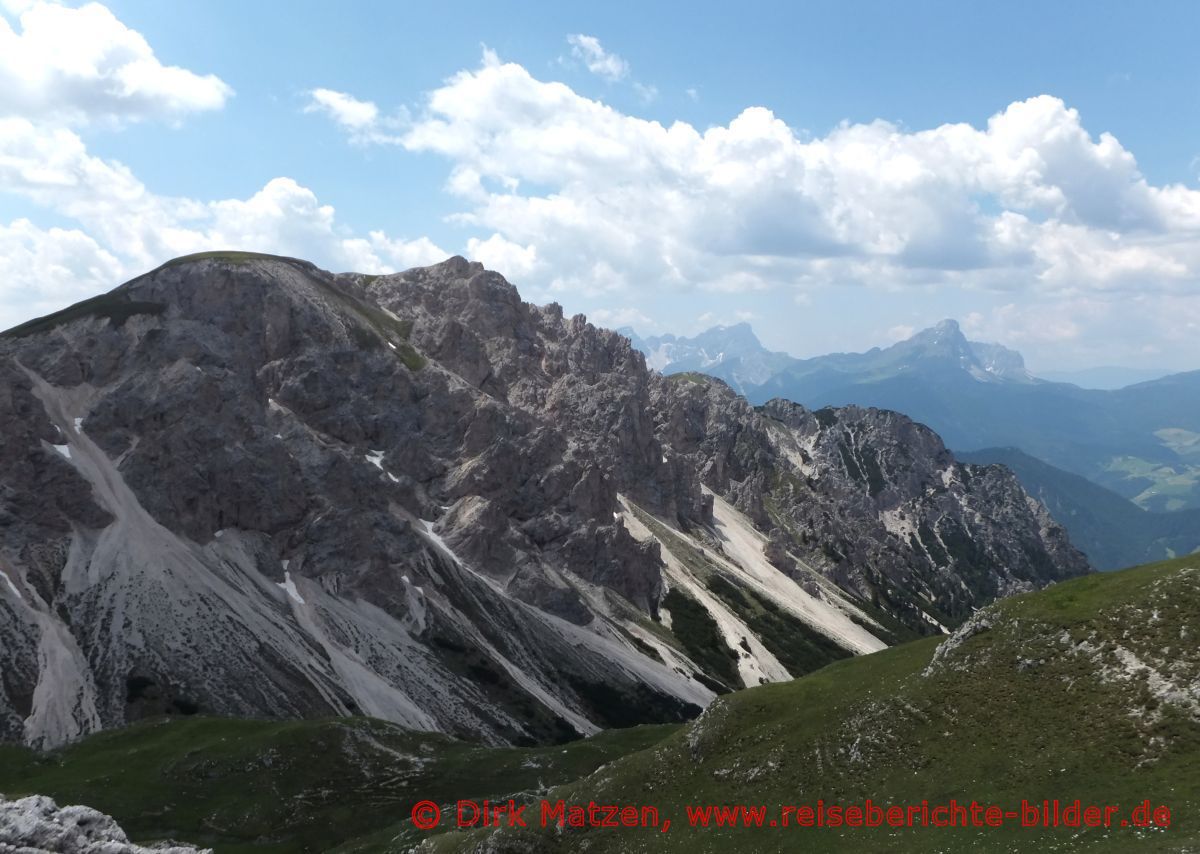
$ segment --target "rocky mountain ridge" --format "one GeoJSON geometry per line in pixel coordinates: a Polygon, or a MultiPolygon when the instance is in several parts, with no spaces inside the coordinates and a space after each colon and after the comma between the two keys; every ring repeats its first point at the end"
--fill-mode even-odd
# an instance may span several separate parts
{"type": "Polygon", "coordinates": [[[528,306],[502,277],[460,258],[390,276],[331,275],[303,261],[242,253],[210,253],[174,261],[99,297],[0,336],[0,463],[0,737],[44,746],[161,713],[277,717],[365,713],[416,728],[499,743],[550,742],[616,725],[690,718],[722,690],[782,679],[915,633],[943,631],[995,596],[1087,571],[1086,562],[1004,470],[957,465],[932,433],[893,413],[801,409],[777,402],[757,412],[721,383],[652,373],[626,338],[550,307],[528,306]]]}
{"type": "MultiPolygon", "coordinates": [[[[814,408],[859,405],[899,411],[933,428],[955,451],[970,452],[993,447],[1015,447],[1045,463],[1083,477],[1151,511],[1164,512],[1200,508],[1200,371],[1185,372],[1105,390],[1036,378],[1026,368],[1021,354],[1000,345],[969,341],[955,321],[949,319],[887,347],[856,353],[836,353],[799,360],[764,348],[747,325],[717,327],[690,339],[663,336],[633,340],[664,374],[699,372],[721,378],[756,405],[780,397],[814,408]]],[[[1137,551],[1149,555],[1152,542],[1139,539],[1137,551]]],[[[1036,493],[1044,484],[1028,480],[1025,489],[1036,493]]]]}
{"type": "Polygon", "coordinates": [[[754,409],[721,382],[683,375],[684,379],[665,378],[657,407],[668,449],[684,453],[709,488],[726,497],[769,536],[768,557],[786,575],[818,575],[912,628],[925,623],[941,629],[967,618],[978,602],[1022,591],[1081,572],[1086,564],[1042,506],[1028,497],[1010,472],[1001,466],[972,466],[958,463],[933,431],[895,412],[854,407],[812,411],[780,398],[754,409]]]}

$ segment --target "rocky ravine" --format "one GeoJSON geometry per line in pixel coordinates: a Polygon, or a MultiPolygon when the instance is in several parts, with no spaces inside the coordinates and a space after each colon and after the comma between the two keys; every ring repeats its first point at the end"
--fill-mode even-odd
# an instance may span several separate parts
{"type": "Polygon", "coordinates": [[[546,741],[635,722],[687,718],[725,688],[790,677],[839,656],[878,649],[893,638],[957,622],[994,596],[1087,571],[1082,557],[1003,469],[957,465],[932,433],[893,413],[851,410],[810,412],[776,401],[757,412],[718,382],[653,374],[625,338],[549,307],[530,307],[503,278],[461,258],[391,276],[332,275],[300,260],[216,252],[174,261],[101,297],[3,333],[0,351],[0,737],[45,746],[158,713],[293,716],[366,713],[416,728],[500,742],[546,741]]]}

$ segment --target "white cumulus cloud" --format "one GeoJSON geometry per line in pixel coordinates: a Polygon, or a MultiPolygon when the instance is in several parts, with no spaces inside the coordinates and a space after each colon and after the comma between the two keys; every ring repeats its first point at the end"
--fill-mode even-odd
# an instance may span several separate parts
{"type": "MultiPolygon", "coordinates": [[[[211,249],[242,249],[303,257],[333,269],[380,273],[437,262],[448,255],[428,238],[402,239],[377,230],[359,236],[338,221],[333,207],[321,203],[314,192],[290,177],[275,177],[247,197],[214,200],[160,195],[147,188],[125,164],[92,155],[80,134],[95,123],[119,126],[141,119],[176,120],[189,112],[220,108],[233,91],[220,79],[161,63],[145,39],[96,2],[75,8],[44,0],[4,0],[9,19],[0,14],[0,192],[18,196],[73,224],[69,227],[44,228],[25,218],[0,223],[0,327],[6,327],[104,290],[176,256],[211,249]]],[[[310,93],[310,108],[323,110],[343,127],[367,141],[380,142],[399,120],[382,116],[375,105],[324,88],[310,93]]]]}
{"type": "Polygon", "coordinates": [[[13,22],[0,14],[0,113],[77,124],[99,121],[119,123],[147,119],[175,121],[190,113],[221,108],[234,91],[216,76],[161,63],[143,36],[122,23],[105,6],[92,2],[74,9],[55,2],[12,3],[13,22]]]}
{"type": "Polygon", "coordinates": [[[536,247],[532,245],[524,246],[511,242],[499,234],[494,234],[483,240],[474,237],[469,238],[467,246],[467,258],[481,263],[489,269],[495,270],[515,281],[526,280],[538,267],[538,261],[536,247]]]}
{"type": "Polygon", "coordinates": [[[353,131],[360,131],[371,127],[377,122],[379,114],[378,107],[372,102],[359,100],[345,93],[319,87],[310,92],[310,102],[304,111],[309,112],[323,111],[343,127],[353,131]]]}
{"type": "Polygon", "coordinates": [[[597,37],[583,34],[572,34],[566,38],[571,47],[572,56],[583,63],[591,73],[613,82],[624,79],[629,73],[629,64],[619,56],[604,49],[597,37]]]}
{"type": "Polygon", "coordinates": [[[949,285],[995,290],[1047,292],[1172,290],[1200,284],[1200,192],[1181,185],[1153,186],[1139,172],[1134,156],[1109,134],[1090,135],[1077,112],[1053,96],[1034,97],[1002,108],[981,128],[962,123],[912,131],[886,121],[839,125],[822,137],[800,134],[764,107],[747,107],[727,125],[700,130],[682,121],[666,125],[628,115],[559,83],[538,80],[520,65],[502,62],[489,51],[478,69],[459,72],[430,94],[424,111],[402,137],[408,150],[441,153],[450,165],[448,188],[465,202],[455,220],[537,253],[530,285],[592,293],[620,290],[636,282],[639,288],[700,288],[728,292],[819,283],[868,285],[896,289],[949,285]]]}
{"type": "Polygon", "coordinates": [[[123,264],[88,235],[77,229],[39,228],[26,219],[18,219],[8,224],[0,223],[0,329],[6,329],[34,316],[46,314],[71,303],[110,289],[121,280],[124,270],[123,264]]]}
{"type": "Polygon", "coordinates": [[[403,112],[397,116],[383,116],[377,105],[371,101],[360,100],[349,94],[325,88],[317,88],[308,92],[308,101],[303,110],[307,113],[321,113],[332,119],[356,144],[381,144],[396,143],[400,141],[395,132],[408,122],[403,112]]]}
{"type": "Polygon", "coordinates": [[[312,190],[287,177],[274,178],[247,198],[205,200],[154,194],[125,165],[90,155],[83,140],[71,130],[41,127],[23,119],[0,119],[0,192],[14,193],[79,224],[79,228],[40,229],[22,218],[0,228],[0,325],[7,326],[109,288],[172,257],[212,249],[244,249],[306,258],[331,269],[383,273],[441,261],[449,254],[425,237],[407,240],[373,231],[363,238],[338,223],[333,206],[322,204],[312,190]]]}

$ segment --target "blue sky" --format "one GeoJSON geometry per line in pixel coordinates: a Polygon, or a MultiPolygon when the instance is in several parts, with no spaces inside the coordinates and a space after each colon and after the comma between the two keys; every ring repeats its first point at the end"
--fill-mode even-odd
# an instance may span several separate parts
{"type": "Polygon", "coordinates": [[[141,0],[84,5],[3,0],[0,27],[0,325],[7,326],[97,292],[176,253],[225,246],[300,254],[330,268],[384,271],[464,253],[502,271],[534,302],[555,300],[606,325],[678,334],[748,318],[767,345],[802,356],[885,344],[944,317],[957,317],[971,336],[1017,346],[1036,370],[1116,364],[1200,368],[1200,68],[1193,45],[1200,13],[1193,3],[1040,3],[572,4],[164,3],[141,0]]]}

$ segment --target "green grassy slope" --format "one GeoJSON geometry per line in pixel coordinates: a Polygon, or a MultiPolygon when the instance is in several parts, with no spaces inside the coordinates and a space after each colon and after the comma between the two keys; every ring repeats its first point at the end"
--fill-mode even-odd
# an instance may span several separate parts
{"type": "Polygon", "coordinates": [[[140,841],[173,836],[228,852],[255,851],[422,852],[798,851],[1200,851],[1200,560],[1187,558],[1114,573],[1091,575],[983,609],[951,640],[927,638],[864,657],[843,660],[792,682],[722,695],[699,720],[681,727],[639,727],[565,745],[530,749],[494,749],[412,733],[372,720],[278,723],[192,719],[151,723],[95,737],[46,757],[18,748],[0,748],[0,791],[10,796],[36,792],[109,811],[140,841]],[[836,828],[689,829],[685,804],[765,805],[773,819],[782,805],[851,804],[869,799],[882,806],[976,800],[1015,810],[1023,799],[1120,805],[1118,820],[1144,800],[1172,808],[1169,829],[1027,829],[1010,822],[999,828],[836,828]],[[429,798],[451,812],[455,799],[512,796],[532,804],[539,798],[657,807],[671,829],[455,830],[447,817],[432,831],[416,830],[407,818],[414,802],[429,798]]]}
{"type": "MultiPolygon", "coordinates": [[[[160,720],[98,735],[46,756],[15,746],[0,746],[0,792],[11,798],[35,793],[51,795],[61,804],[83,803],[115,816],[132,839],[144,842],[172,838],[215,848],[217,852],[325,852],[344,841],[389,827],[409,815],[414,803],[427,797],[441,802],[462,797],[505,797],[580,778],[610,760],[656,743],[678,728],[673,725],[614,730],[566,745],[531,748],[488,748],[405,731],[385,722],[368,719],[285,722],[181,718],[160,720]]],[[[373,850],[397,850],[396,837],[414,833],[405,825],[384,834],[373,850]]]]}
{"type": "MultiPolygon", "coordinates": [[[[657,747],[626,758],[581,781],[559,787],[551,795],[573,802],[652,804],[673,821],[668,833],[638,828],[569,831],[564,834],[500,831],[489,840],[496,851],[859,851],[1200,851],[1200,657],[1194,639],[1200,628],[1200,568],[1196,559],[1184,559],[1122,572],[1090,576],[999,603],[975,619],[980,632],[934,656],[938,639],[922,640],[862,658],[841,661],[794,682],[751,689],[719,698],[703,717],[657,747]],[[1121,816],[1145,799],[1172,808],[1173,824],[1167,831],[1115,827],[1108,830],[995,828],[688,829],[685,804],[764,804],[777,816],[779,804],[859,803],[868,798],[882,805],[977,800],[1015,809],[1024,798],[1122,805],[1121,816]]],[[[467,850],[479,834],[458,831],[428,846],[439,851],[467,850]]]]}

